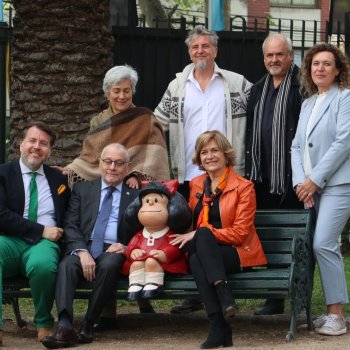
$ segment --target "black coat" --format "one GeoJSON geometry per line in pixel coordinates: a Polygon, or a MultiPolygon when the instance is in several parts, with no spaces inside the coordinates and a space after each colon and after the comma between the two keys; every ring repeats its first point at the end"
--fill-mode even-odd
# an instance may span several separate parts
{"type": "MultiPolygon", "coordinates": [[[[88,250],[88,243],[91,237],[96,221],[99,209],[101,193],[101,179],[77,183],[74,185],[71,197],[64,221],[64,229],[66,249],[66,254],[77,249],[83,249],[88,250]]],[[[124,214],[127,206],[138,196],[139,190],[130,188],[123,183],[119,209],[118,227],[116,232],[117,238],[117,242],[127,245],[132,236],[136,232],[130,228],[125,219],[124,214]]]]}
{"type": "MultiPolygon", "coordinates": [[[[292,182],[291,155],[291,145],[295,135],[299,118],[302,101],[302,97],[299,91],[299,81],[298,77],[299,73],[299,68],[295,65],[292,73],[292,77],[290,91],[288,96],[286,122],[286,134],[285,136],[286,144],[285,148],[288,152],[286,156],[285,185],[285,193],[287,192],[289,185],[290,187],[292,182]]],[[[250,179],[252,164],[252,150],[254,111],[256,105],[260,100],[265,80],[267,75],[264,76],[264,77],[252,86],[247,106],[247,121],[245,143],[245,178],[250,179]]]]}
{"type": "MultiPolygon", "coordinates": [[[[39,242],[42,237],[44,226],[38,223],[29,220],[23,217],[25,202],[25,193],[21,169],[18,160],[9,163],[0,165],[0,234],[3,235],[13,236],[21,239],[30,244],[35,244],[39,242]]],[[[70,190],[67,183],[67,177],[48,166],[44,165],[43,168],[51,191],[55,212],[55,218],[57,227],[63,227],[63,219],[70,195],[70,190]],[[65,190],[61,193],[57,192],[61,185],[65,185],[65,190]]]]}

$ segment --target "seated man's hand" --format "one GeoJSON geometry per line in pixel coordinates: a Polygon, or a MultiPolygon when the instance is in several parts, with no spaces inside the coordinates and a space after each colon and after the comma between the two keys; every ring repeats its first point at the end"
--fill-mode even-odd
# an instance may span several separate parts
{"type": "Polygon", "coordinates": [[[111,244],[106,251],[106,252],[110,253],[125,254],[126,248],[127,247],[120,243],[113,243],[115,244],[111,244]]]}
{"type": "Polygon", "coordinates": [[[78,251],[77,254],[79,256],[82,267],[84,277],[87,281],[91,282],[96,279],[95,278],[95,273],[96,265],[94,260],[90,253],[86,251],[78,251]]]}
{"type": "Polygon", "coordinates": [[[43,232],[42,237],[51,241],[52,241],[56,242],[60,240],[63,234],[63,230],[62,228],[54,227],[45,227],[43,232]]]}

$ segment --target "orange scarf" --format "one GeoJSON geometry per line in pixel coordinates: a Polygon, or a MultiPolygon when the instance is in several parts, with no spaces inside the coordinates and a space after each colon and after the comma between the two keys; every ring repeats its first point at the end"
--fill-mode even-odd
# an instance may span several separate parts
{"type": "Polygon", "coordinates": [[[227,185],[229,168],[227,167],[219,179],[218,184],[213,193],[211,191],[211,180],[208,173],[204,181],[204,190],[202,204],[202,209],[198,217],[197,224],[196,228],[202,226],[208,226],[209,222],[209,210],[215,197],[221,193],[227,185]]]}

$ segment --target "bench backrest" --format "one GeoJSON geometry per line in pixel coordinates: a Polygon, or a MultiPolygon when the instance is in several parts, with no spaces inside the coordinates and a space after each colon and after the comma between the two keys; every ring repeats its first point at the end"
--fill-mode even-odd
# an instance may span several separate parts
{"type": "Polygon", "coordinates": [[[272,210],[257,210],[255,219],[255,223],[258,234],[262,243],[263,248],[267,258],[269,267],[288,267],[292,262],[292,252],[296,250],[292,248],[296,243],[297,239],[309,239],[312,232],[314,214],[314,210],[272,210]]]}

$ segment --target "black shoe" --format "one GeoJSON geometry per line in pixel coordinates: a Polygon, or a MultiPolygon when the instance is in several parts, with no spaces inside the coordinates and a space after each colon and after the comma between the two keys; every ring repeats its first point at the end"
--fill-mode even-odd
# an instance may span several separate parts
{"type": "Polygon", "coordinates": [[[201,310],[205,307],[204,306],[203,302],[197,299],[193,299],[188,298],[190,299],[184,299],[181,304],[175,305],[171,308],[170,312],[174,314],[179,314],[188,313],[196,311],[201,310]]]}
{"type": "Polygon", "coordinates": [[[151,314],[156,313],[152,306],[151,302],[149,300],[145,299],[139,299],[138,302],[139,310],[141,314],[151,314]]]}
{"type": "Polygon", "coordinates": [[[65,327],[59,325],[54,334],[50,336],[45,336],[41,341],[43,345],[47,348],[52,349],[64,348],[73,346],[77,344],[78,344],[78,338],[74,330],[74,329],[65,328],[65,327]]]}
{"type": "Polygon", "coordinates": [[[234,300],[231,287],[224,281],[222,281],[215,286],[218,297],[219,298],[222,309],[223,314],[226,318],[230,318],[234,316],[237,313],[238,309],[237,305],[234,300]]]}
{"type": "Polygon", "coordinates": [[[158,285],[154,283],[149,283],[145,285],[154,285],[158,287],[156,289],[148,290],[144,290],[143,288],[141,295],[141,299],[150,299],[155,298],[160,295],[163,291],[163,285],[158,285]]]}
{"type": "Polygon", "coordinates": [[[142,289],[144,287],[143,285],[138,283],[134,283],[129,286],[129,290],[131,286],[137,286],[141,288],[137,291],[131,292],[127,291],[126,299],[131,302],[131,301],[135,301],[141,299],[142,289]]]}
{"type": "Polygon", "coordinates": [[[226,321],[221,313],[212,313],[214,314],[208,315],[210,322],[209,332],[207,340],[199,346],[202,349],[209,349],[221,347],[229,347],[233,345],[232,338],[232,329],[230,325],[226,321]]]}
{"type": "Polygon", "coordinates": [[[80,328],[79,332],[77,334],[77,338],[78,336],[79,343],[85,344],[90,343],[93,341],[92,328],[93,323],[84,320],[81,325],[80,328]]]}
{"type": "Polygon", "coordinates": [[[93,325],[93,331],[97,331],[98,332],[100,331],[113,330],[117,329],[117,325],[118,323],[116,318],[100,317],[97,322],[93,325]]]}
{"type": "Polygon", "coordinates": [[[284,312],[284,299],[267,299],[263,307],[254,312],[254,315],[258,315],[258,316],[262,315],[266,315],[283,314],[284,312]]]}

